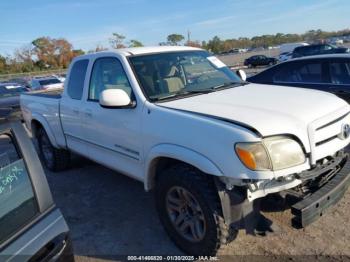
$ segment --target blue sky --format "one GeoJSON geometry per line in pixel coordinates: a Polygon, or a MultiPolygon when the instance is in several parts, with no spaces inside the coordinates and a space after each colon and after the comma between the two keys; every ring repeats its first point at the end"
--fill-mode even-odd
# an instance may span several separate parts
{"type": "Polygon", "coordinates": [[[11,54],[16,48],[29,43],[34,39],[41,36],[63,37],[72,42],[75,48],[92,49],[99,44],[108,47],[108,39],[114,31],[126,35],[128,39],[138,39],[146,45],[156,45],[160,42],[165,41],[168,34],[175,33],[187,34],[187,30],[191,30],[191,39],[196,40],[207,40],[216,35],[224,39],[245,36],[249,37],[269,33],[300,33],[310,29],[338,30],[350,27],[349,19],[350,1],[345,0],[207,0],[75,0],[0,0],[0,15],[1,19],[0,32],[0,54],[11,54]]]}

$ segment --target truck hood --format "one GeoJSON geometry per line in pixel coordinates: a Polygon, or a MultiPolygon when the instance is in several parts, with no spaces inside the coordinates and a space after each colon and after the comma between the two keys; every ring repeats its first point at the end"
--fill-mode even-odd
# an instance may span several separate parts
{"type": "Polygon", "coordinates": [[[256,84],[248,84],[248,85],[236,87],[228,89],[167,102],[158,104],[165,107],[214,117],[235,122],[243,126],[250,127],[251,130],[256,130],[260,135],[265,136],[280,134],[292,134],[297,136],[304,141],[308,140],[307,128],[310,123],[318,119],[345,107],[349,107],[345,101],[329,93],[309,89],[280,86],[256,84]]]}

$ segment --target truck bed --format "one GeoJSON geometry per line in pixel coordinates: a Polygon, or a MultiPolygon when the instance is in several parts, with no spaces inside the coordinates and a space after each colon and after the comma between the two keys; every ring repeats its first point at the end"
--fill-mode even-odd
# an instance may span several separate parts
{"type": "Polygon", "coordinates": [[[21,94],[20,99],[20,104],[23,116],[27,127],[31,130],[32,126],[31,126],[33,118],[40,119],[41,124],[45,125],[45,129],[48,133],[51,142],[57,146],[65,146],[65,140],[61,124],[60,113],[60,105],[62,89],[56,90],[34,92],[30,92],[21,94]]]}

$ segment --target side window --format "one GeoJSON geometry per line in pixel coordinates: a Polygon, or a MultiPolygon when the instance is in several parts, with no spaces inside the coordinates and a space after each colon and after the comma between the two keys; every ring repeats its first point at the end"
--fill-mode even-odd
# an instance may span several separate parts
{"type": "Polygon", "coordinates": [[[119,60],[116,58],[109,57],[111,58],[101,58],[96,60],[94,64],[91,76],[89,87],[89,100],[98,101],[100,94],[103,90],[110,89],[123,89],[131,98],[132,90],[125,72],[119,60]]]}
{"type": "Polygon", "coordinates": [[[310,63],[306,64],[304,63],[291,65],[289,66],[286,65],[274,75],[273,80],[274,82],[305,83],[321,83],[323,82],[322,77],[322,65],[323,64],[314,62],[315,63],[310,63]]]}
{"type": "Polygon", "coordinates": [[[37,89],[38,85],[36,81],[32,81],[32,89],[35,89],[33,90],[37,89]]]}
{"type": "Polygon", "coordinates": [[[328,45],[323,45],[320,47],[321,51],[327,51],[332,49],[332,46],[328,45]]]}
{"type": "Polygon", "coordinates": [[[67,92],[70,98],[78,100],[81,100],[83,92],[84,85],[84,81],[86,76],[87,67],[88,67],[89,60],[85,59],[86,60],[80,60],[74,63],[74,64],[71,70],[68,82],[67,92]]]}
{"type": "Polygon", "coordinates": [[[39,210],[27,169],[23,159],[17,149],[11,136],[3,134],[0,137],[0,147],[3,149],[0,154],[0,244],[6,240],[32,220],[39,212],[39,210]]]}
{"type": "Polygon", "coordinates": [[[350,83],[350,62],[346,63],[347,62],[336,62],[332,63],[329,63],[329,68],[330,72],[331,80],[333,84],[338,84],[349,85],[350,83]]]}
{"type": "Polygon", "coordinates": [[[276,72],[273,76],[273,82],[280,83],[292,83],[301,82],[301,80],[295,69],[298,65],[295,63],[285,63],[285,64],[280,66],[280,69],[276,71],[276,72]]]}
{"type": "Polygon", "coordinates": [[[308,63],[310,64],[305,64],[297,70],[298,75],[299,74],[301,81],[301,82],[310,83],[322,83],[322,67],[321,63],[308,63]]]}
{"type": "Polygon", "coordinates": [[[303,48],[302,47],[302,51],[301,53],[305,56],[312,55],[316,53],[317,52],[316,49],[318,47],[312,46],[308,46],[303,48]]]}

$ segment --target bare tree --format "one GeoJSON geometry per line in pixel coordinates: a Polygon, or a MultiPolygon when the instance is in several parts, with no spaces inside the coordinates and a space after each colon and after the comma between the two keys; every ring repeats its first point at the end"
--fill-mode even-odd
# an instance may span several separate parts
{"type": "Polygon", "coordinates": [[[114,48],[118,49],[121,48],[125,48],[126,46],[124,44],[125,36],[121,34],[115,33],[113,33],[111,38],[109,40],[111,47],[114,48]]]}

